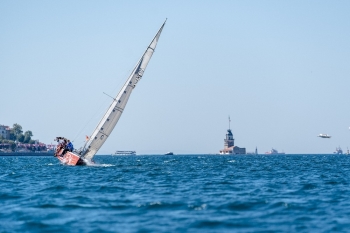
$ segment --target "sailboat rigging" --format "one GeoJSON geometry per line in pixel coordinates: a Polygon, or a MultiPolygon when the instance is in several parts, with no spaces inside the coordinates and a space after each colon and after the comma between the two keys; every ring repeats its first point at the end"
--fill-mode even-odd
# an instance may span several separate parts
{"type": "Polygon", "coordinates": [[[70,165],[84,165],[90,162],[98,151],[102,146],[110,135],[116,125],[122,114],[133,90],[142,77],[149,62],[153,54],[166,21],[165,21],[158,31],[157,33],[138,62],[123,86],[115,98],[112,97],[113,101],[91,135],[91,136],[87,138],[87,141],[82,149],[78,151],[69,151],[65,150],[68,139],[61,137],[57,137],[56,140],[60,142],[56,149],[55,156],[64,163],[70,165]]]}

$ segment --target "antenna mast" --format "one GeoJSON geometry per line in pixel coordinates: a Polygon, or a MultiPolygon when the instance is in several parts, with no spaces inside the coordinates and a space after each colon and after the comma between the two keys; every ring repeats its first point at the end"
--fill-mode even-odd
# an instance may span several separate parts
{"type": "Polygon", "coordinates": [[[230,130],[230,125],[231,119],[230,121],[230,116],[228,117],[229,123],[229,128],[230,130]]]}

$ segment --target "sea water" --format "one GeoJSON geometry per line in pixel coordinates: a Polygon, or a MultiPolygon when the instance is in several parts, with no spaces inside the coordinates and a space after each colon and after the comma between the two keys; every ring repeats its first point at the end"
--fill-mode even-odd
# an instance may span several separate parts
{"type": "Polygon", "coordinates": [[[79,166],[75,167],[62,165],[53,157],[0,157],[0,232],[350,232],[350,156],[342,155],[248,155],[230,156],[208,155],[182,155],[164,156],[95,156],[95,166],[79,166]]]}

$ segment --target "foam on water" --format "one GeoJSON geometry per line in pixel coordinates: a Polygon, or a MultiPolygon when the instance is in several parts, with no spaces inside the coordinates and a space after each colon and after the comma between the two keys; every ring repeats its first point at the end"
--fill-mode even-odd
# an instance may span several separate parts
{"type": "Polygon", "coordinates": [[[112,164],[101,164],[95,163],[93,164],[89,164],[86,166],[99,167],[113,167],[117,165],[112,164]]]}
{"type": "Polygon", "coordinates": [[[94,167],[112,167],[116,165],[110,164],[103,164],[102,162],[102,164],[98,162],[92,161],[87,159],[83,159],[86,164],[85,166],[94,167]]]}

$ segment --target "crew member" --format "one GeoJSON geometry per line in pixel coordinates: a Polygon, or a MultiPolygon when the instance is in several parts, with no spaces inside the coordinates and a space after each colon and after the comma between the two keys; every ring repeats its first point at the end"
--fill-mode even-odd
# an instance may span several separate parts
{"type": "Polygon", "coordinates": [[[69,141],[71,140],[67,140],[67,144],[65,145],[65,149],[63,151],[62,155],[63,155],[68,151],[72,152],[74,148],[72,143],[69,141]]]}
{"type": "Polygon", "coordinates": [[[68,143],[66,147],[71,153],[74,149],[72,142],[69,140],[68,139],[68,143]]]}
{"type": "MultiPolygon", "coordinates": [[[[68,142],[68,140],[66,138],[62,137],[56,137],[55,142],[56,140],[59,144],[57,146],[55,156],[57,156],[62,149],[65,149],[68,142]]],[[[63,152],[59,155],[63,156],[63,152]]]]}

